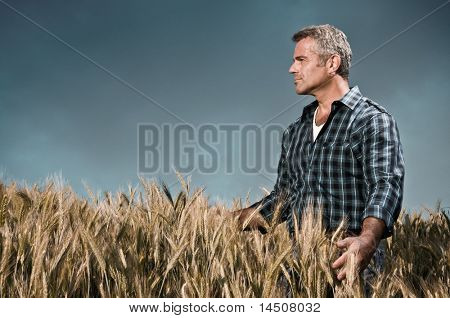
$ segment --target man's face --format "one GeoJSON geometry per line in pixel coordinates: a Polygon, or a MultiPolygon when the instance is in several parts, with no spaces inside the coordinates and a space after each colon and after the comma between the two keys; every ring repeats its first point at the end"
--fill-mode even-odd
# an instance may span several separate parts
{"type": "Polygon", "coordinates": [[[307,37],[297,42],[294,52],[293,61],[289,71],[294,77],[294,81],[296,89],[296,93],[300,95],[313,95],[320,88],[322,84],[329,79],[329,76],[325,66],[326,65],[320,66],[320,61],[318,53],[316,53],[315,44],[315,40],[309,37],[307,37]]]}

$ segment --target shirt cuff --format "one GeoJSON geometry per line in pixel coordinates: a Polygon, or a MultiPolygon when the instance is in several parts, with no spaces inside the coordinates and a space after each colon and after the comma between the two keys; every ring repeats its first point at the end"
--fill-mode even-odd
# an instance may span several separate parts
{"type": "Polygon", "coordinates": [[[382,239],[384,239],[391,236],[393,232],[393,228],[394,222],[393,218],[390,212],[386,209],[380,206],[376,205],[372,205],[372,206],[367,207],[364,211],[362,215],[361,222],[361,226],[365,218],[370,217],[375,217],[375,218],[383,220],[386,226],[383,234],[382,239]]]}

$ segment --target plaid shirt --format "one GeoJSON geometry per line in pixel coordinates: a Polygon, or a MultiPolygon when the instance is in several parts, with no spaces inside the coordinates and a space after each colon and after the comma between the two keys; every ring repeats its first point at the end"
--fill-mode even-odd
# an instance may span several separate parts
{"type": "Polygon", "coordinates": [[[389,237],[401,209],[404,178],[404,160],[397,126],[392,116],[381,106],[362,95],[356,85],[338,101],[333,102],[331,112],[317,139],[313,142],[313,117],[318,104],[316,100],[304,108],[302,115],[283,132],[281,157],[278,166],[278,176],[273,191],[259,202],[254,203],[252,207],[261,207],[260,213],[268,220],[273,214],[276,203],[281,201],[282,220],[287,222],[289,229],[293,231],[293,221],[292,212],[297,213],[298,220],[301,220],[301,214],[309,202],[314,206],[323,208],[324,224],[327,229],[336,229],[342,219],[346,217],[348,221],[348,230],[359,234],[364,218],[371,216],[383,220],[387,226],[383,237],[389,237]]]}

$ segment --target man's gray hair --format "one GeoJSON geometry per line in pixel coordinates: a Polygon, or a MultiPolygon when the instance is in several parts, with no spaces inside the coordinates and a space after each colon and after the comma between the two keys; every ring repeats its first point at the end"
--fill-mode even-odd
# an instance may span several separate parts
{"type": "Polygon", "coordinates": [[[314,25],[306,27],[302,29],[293,35],[292,39],[295,43],[307,37],[310,37],[314,39],[316,44],[316,49],[320,59],[321,65],[323,65],[332,54],[336,54],[340,56],[341,60],[341,64],[337,72],[337,74],[348,80],[349,71],[351,64],[352,52],[346,36],[342,31],[331,25],[327,24],[323,25],[314,25]]]}

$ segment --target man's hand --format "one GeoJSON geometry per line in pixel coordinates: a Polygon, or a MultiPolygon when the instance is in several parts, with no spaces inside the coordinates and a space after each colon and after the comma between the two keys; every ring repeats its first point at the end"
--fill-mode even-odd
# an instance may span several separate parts
{"type": "Polygon", "coordinates": [[[238,215],[239,215],[238,220],[239,225],[242,230],[255,230],[257,229],[263,232],[264,232],[264,230],[268,225],[264,218],[263,217],[259,212],[255,212],[255,208],[243,208],[245,209],[238,210],[230,214],[234,217],[238,215]]]}
{"type": "MultiPolygon", "coordinates": [[[[356,258],[356,264],[359,272],[364,270],[368,265],[381,239],[385,226],[384,221],[373,217],[369,217],[363,220],[363,227],[360,235],[356,237],[349,237],[336,243],[338,247],[347,250],[332,264],[332,268],[335,269],[343,267],[351,254],[355,254],[356,258]]],[[[344,280],[347,274],[345,270],[341,270],[337,277],[340,280],[344,280]]]]}
{"type": "MultiPolygon", "coordinates": [[[[343,267],[345,264],[349,255],[354,254],[356,255],[356,264],[359,272],[360,271],[364,270],[370,262],[371,259],[376,249],[376,246],[373,238],[369,236],[365,235],[366,236],[349,237],[336,243],[339,248],[346,248],[347,250],[332,264],[332,268],[335,269],[343,267]]],[[[337,277],[340,281],[341,280],[345,279],[347,274],[345,270],[341,270],[337,277]]]]}

